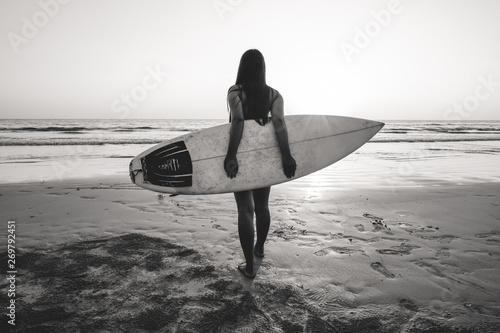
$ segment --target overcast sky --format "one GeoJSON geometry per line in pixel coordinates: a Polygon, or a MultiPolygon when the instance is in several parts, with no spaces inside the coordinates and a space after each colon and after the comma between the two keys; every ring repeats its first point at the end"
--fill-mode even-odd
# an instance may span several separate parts
{"type": "Polygon", "coordinates": [[[0,118],[227,118],[226,93],[235,80],[240,57],[249,48],[258,48],[266,58],[268,84],[279,90],[285,98],[285,114],[335,114],[380,120],[395,119],[500,119],[500,0],[494,0],[314,0],[41,0],[0,0],[0,29],[3,36],[0,43],[0,118]]]}

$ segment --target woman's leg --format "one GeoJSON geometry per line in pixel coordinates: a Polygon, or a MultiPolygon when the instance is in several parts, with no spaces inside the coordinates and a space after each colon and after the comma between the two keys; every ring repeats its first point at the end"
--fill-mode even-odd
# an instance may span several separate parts
{"type": "Polygon", "coordinates": [[[270,191],[271,187],[265,187],[257,190],[253,190],[253,198],[255,206],[256,221],[257,229],[257,240],[254,251],[256,255],[261,257],[264,256],[264,244],[267,238],[270,226],[269,198],[270,191]]]}
{"type": "Polygon", "coordinates": [[[254,274],[254,260],[253,253],[254,231],[253,219],[254,211],[254,203],[252,195],[252,191],[243,191],[241,192],[235,192],[234,194],[237,205],[238,213],[238,229],[240,241],[246,262],[246,266],[245,270],[247,274],[253,276],[254,274]]]}

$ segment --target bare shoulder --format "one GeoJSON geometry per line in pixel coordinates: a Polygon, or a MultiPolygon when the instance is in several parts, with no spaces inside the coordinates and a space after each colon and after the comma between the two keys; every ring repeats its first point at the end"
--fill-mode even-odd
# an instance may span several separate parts
{"type": "Polygon", "coordinates": [[[231,103],[237,103],[239,100],[240,102],[241,92],[241,87],[237,85],[233,85],[228,89],[227,98],[230,104],[231,103]]]}
{"type": "Polygon", "coordinates": [[[238,85],[232,85],[228,90],[228,95],[231,94],[236,94],[240,92],[241,91],[241,87],[238,85]]]}

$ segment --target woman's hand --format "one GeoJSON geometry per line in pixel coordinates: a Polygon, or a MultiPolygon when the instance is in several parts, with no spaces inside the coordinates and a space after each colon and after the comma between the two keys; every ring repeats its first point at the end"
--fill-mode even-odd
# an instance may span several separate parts
{"type": "Polygon", "coordinates": [[[236,158],[236,156],[233,156],[227,155],[224,162],[224,168],[226,172],[228,177],[232,179],[232,178],[236,177],[236,176],[238,172],[238,162],[236,158]]]}
{"type": "Polygon", "coordinates": [[[297,168],[295,159],[290,155],[286,155],[288,156],[282,156],[282,163],[284,172],[287,178],[291,178],[295,176],[295,174],[296,168],[297,168]]]}

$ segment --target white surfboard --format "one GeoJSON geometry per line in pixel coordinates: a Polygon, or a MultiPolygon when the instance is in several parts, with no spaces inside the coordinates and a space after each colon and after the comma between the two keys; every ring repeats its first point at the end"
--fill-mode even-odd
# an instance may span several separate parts
{"type": "Polygon", "coordinates": [[[223,166],[229,142],[230,124],[221,125],[183,135],[156,145],[135,157],[130,164],[130,177],[136,185],[157,192],[175,194],[211,194],[233,192],[264,187],[285,182],[310,174],[338,161],[356,150],[369,140],[383,127],[385,123],[356,118],[320,115],[291,115],[285,117],[291,153],[297,164],[296,176],[288,180],[283,172],[281,156],[272,122],[262,126],[253,120],[245,121],[243,134],[237,153],[239,171],[236,177],[231,179],[227,176],[223,166]]]}

